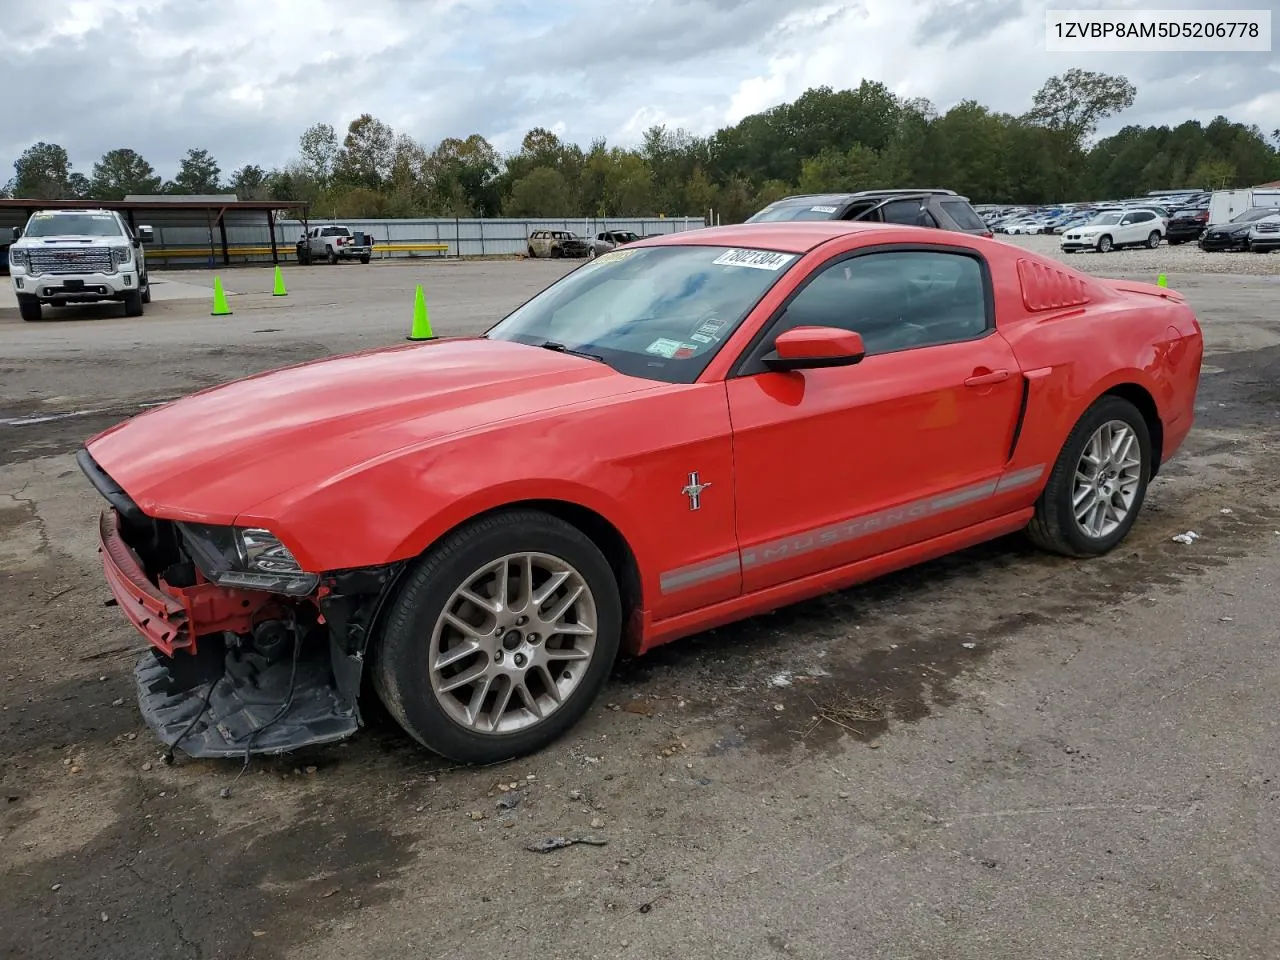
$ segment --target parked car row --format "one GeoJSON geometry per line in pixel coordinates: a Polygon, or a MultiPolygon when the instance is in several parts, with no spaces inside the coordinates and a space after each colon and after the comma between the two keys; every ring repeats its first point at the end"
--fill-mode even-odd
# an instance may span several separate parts
{"type": "Polygon", "coordinates": [[[1109,202],[1074,204],[1063,204],[1032,208],[983,208],[983,216],[993,232],[1008,234],[1051,234],[1059,235],[1084,227],[1103,215],[1120,214],[1140,210],[1150,211],[1158,218],[1167,221],[1171,219],[1172,212],[1183,205],[1183,198],[1162,196],[1155,198],[1137,198],[1109,202]]]}
{"type": "Polygon", "coordinates": [[[527,240],[527,255],[531,258],[592,258],[643,238],[633,231],[617,230],[602,231],[593,238],[583,238],[570,230],[534,230],[527,240]]]}
{"type": "Polygon", "coordinates": [[[1227,222],[1213,225],[1205,229],[1198,238],[1199,248],[1208,251],[1243,250],[1264,253],[1280,246],[1280,206],[1249,208],[1227,222]]]}

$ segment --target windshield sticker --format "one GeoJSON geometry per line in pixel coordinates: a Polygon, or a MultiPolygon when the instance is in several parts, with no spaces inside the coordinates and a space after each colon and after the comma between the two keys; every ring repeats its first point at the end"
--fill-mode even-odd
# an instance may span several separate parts
{"type": "Polygon", "coordinates": [[[763,250],[735,248],[726,252],[712,262],[717,265],[740,266],[773,271],[777,271],[795,259],[797,255],[763,250]]]}
{"type": "Polygon", "coordinates": [[[647,353],[654,354],[669,359],[673,358],[678,350],[683,346],[679,341],[663,338],[659,338],[651,343],[646,349],[647,353]]]}
{"type": "Polygon", "coordinates": [[[696,347],[686,344],[682,344],[674,353],[672,359],[685,359],[691,357],[695,354],[696,347]]]}
{"type": "Polygon", "coordinates": [[[810,207],[810,211],[815,212],[833,214],[838,210],[835,206],[820,205],[810,207]]]}

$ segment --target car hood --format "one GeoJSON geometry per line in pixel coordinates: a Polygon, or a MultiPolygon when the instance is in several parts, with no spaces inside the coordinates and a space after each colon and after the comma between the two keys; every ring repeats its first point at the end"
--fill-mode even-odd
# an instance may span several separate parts
{"type": "Polygon", "coordinates": [[[43,246],[55,244],[73,244],[87,246],[96,246],[123,245],[129,242],[124,236],[107,237],[94,235],[86,235],[66,234],[37,237],[30,237],[24,236],[13,242],[13,246],[31,249],[37,249],[43,246]]]}
{"type": "Polygon", "coordinates": [[[169,519],[226,524],[265,500],[309,485],[320,486],[342,473],[399,451],[511,418],[661,387],[657,382],[625,376],[594,360],[515,343],[468,338],[404,345],[314,361],[253,376],[196,393],[138,415],[91,438],[86,444],[90,456],[145,513],[169,519]]]}

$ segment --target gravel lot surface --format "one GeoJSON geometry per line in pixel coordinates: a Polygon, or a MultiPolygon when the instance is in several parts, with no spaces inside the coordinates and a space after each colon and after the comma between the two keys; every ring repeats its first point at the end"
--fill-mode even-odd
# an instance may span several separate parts
{"type": "MultiPolygon", "coordinates": [[[[165,767],[134,706],[130,670],[140,643],[116,609],[107,608],[92,526],[100,504],[71,459],[82,438],[157,400],[295,360],[399,341],[408,331],[414,284],[424,283],[438,333],[478,331],[573,265],[533,261],[289,267],[289,297],[272,299],[269,271],[226,271],[234,316],[209,317],[204,273],[157,275],[194,293],[161,299],[136,321],[106,309],[67,311],[65,319],[26,325],[0,304],[0,744],[0,955],[19,958],[499,958],[804,957],[1219,960],[1274,957],[1280,933],[1280,764],[1274,703],[1280,670],[1274,599],[1280,587],[1280,257],[1165,249],[1067,257],[1070,264],[1114,276],[1169,277],[1199,311],[1209,345],[1195,431],[1152,489],[1145,513],[1121,550],[1088,564],[1042,556],[1016,537],[666,647],[618,667],[595,710],[560,743],[519,763],[456,770],[416,749],[379,711],[349,744],[252,765],[188,761],[165,767]],[[542,855],[524,849],[539,838],[585,832],[608,841],[542,855]],[[1189,529],[1202,535],[1189,545],[1171,539],[1189,529]]],[[[1005,241],[1055,252],[1056,238],[1020,237],[1005,241]]]]}

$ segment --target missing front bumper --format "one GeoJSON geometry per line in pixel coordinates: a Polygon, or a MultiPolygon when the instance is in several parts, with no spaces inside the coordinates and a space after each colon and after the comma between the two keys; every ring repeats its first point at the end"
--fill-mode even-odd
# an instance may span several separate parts
{"type": "Polygon", "coordinates": [[[277,755],[305,747],[338,742],[355,734],[361,723],[355,703],[340,694],[334,682],[328,645],[302,640],[290,697],[291,677],[295,666],[291,651],[271,661],[255,650],[210,643],[197,654],[171,658],[151,649],[138,660],[134,672],[140,710],[149,727],[163,743],[196,758],[243,757],[247,755],[277,755]],[[288,709],[275,720],[287,701],[288,709]]]}

